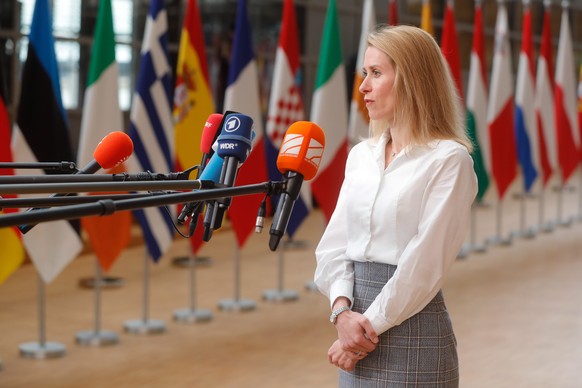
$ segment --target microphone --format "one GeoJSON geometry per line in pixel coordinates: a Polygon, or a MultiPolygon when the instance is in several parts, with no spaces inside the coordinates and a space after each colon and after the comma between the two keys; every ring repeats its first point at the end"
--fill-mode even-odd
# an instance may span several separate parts
{"type": "MultiPolygon", "coordinates": [[[[218,146],[215,154],[223,160],[219,183],[227,187],[231,187],[234,185],[238,169],[240,164],[244,163],[250,152],[252,143],[252,137],[253,119],[249,116],[238,113],[230,113],[225,118],[223,126],[217,140],[218,146]]],[[[231,198],[229,197],[208,204],[203,223],[204,227],[203,240],[209,242],[213,230],[218,229],[221,225],[224,213],[230,205],[231,198]]]]}
{"type": "MultiPolygon", "coordinates": [[[[224,116],[223,114],[214,113],[209,116],[205,124],[202,135],[200,145],[200,149],[203,154],[201,162],[198,170],[197,179],[203,179],[210,180],[217,182],[219,178],[220,169],[217,178],[215,179],[210,175],[204,179],[202,176],[206,167],[208,160],[213,152],[212,145],[214,142],[224,116]]],[[[195,202],[190,202],[185,204],[177,219],[178,224],[183,225],[187,218],[196,216],[196,221],[199,215],[194,213],[200,210],[200,204],[195,202]]],[[[216,171],[212,171],[213,174],[216,171]]],[[[221,169],[222,164],[220,164],[221,169]]]]}
{"type": "Polygon", "coordinates": [[[286,186],[278,202],[270,230],[269,246],[272,251],[276,250],[280,241],[286,230],[295,202],[299,196],[303,181],[312,179],[316,174],[323,155],[325,143],[325,134],[319,126],[311,122],[305,121],[299,121],[292,124],[288,129],[283,140],[277,160],[277,167],[283,175],[286,186]]]}
{"type": "MultiPolygon", "coordinates": [[[[94,159],[81,169],[74,174],[92,174],[96,172],[100,169],[110,169],[122,163],[130,157],[133,152],[133,143],[130,137],[123,132],[117,131],[108,134],[98,144],[93,154],[94,159]]],[[[24,235],[36,225],[32,225],[20,225],[19,229],[24,235]]],[[[64,196],[69,194],[55,194],[51,197],[64,196]]],[[[34,208],[27,211],[36,210],[34,208]]]]}
{"type": "Polygon", "coordinates": [[[101,169],[110,169],[122,163],[130,157],[133,152],[133,143],[130,137],[123,132],[117,131],[108,134],[98,144],[93,154],[94,159],[75,174],[93,174],[101,169]]]}

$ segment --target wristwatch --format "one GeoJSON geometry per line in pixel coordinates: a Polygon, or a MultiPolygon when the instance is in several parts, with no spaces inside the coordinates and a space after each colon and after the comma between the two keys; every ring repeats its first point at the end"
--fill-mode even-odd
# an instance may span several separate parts
{"type": "Polygon", "coordinates": [[[348,310],[350,310],[350,306],[343,306],[333,311],[332,312],[329,318],[329,321],[333,324],[335,325],[338,316],[342,313],[348,310]]]}

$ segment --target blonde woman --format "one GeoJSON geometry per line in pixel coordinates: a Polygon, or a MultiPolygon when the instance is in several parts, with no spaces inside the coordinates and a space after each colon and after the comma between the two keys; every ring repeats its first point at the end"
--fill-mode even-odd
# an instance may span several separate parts
{"type": "Polygon", "coordinates": [[[314,279],[321,292],[329,298],[332,312],[330,319],[337,329],[338,337],[328,351],[329,361],[339,367],[339,387],[401,387],[408,386],[457,387],[459,379],[456,340],[441,289],[469,229],[470,208],[477,191],[477,182],[470,153],[471,145],[465,133],[462,108],[446,63],[433,37],[419,28],[408,26],[380,26],[369,35],[363,69],[365,77],[359,89],[363,94],[370,118],[370,138],[353,147],[348,157],[343,184],[335,211],[316,250],[317,265],[314,279]]]}

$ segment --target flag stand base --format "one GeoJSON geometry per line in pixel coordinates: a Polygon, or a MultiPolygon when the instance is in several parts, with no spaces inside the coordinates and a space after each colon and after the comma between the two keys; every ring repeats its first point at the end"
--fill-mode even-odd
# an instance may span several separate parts
{"type": "Polygon", "coordinates": [[[101,331],[97,332],[93,331],[81,331],[76,334],[76,343],[80,345],[105,346],[117,344],[119,343],[119,339],[118,335],[114,332],[108,331],[101,331]]]}
{"type": "Polygon", "coordinates": [[[275,302],[290,301],[294,301],[299,298],[299,294],[292,290],[283,290],[274,289],[270,290],[265,290],[263,293],[263,300],[268,301],[275,302]]]}
{"type": "Polygon", "coordinates": [[[504,246],[508,246],[512,244],[512,240],[511,236],[507,237],[503,237],[499,235],[495,236],[493,236],[488,239],[488,245],[492,245],[494,246],[499,245],[504,246]]]}
{"type": "MultiPolygon", "coordinates": [[[[124,279],[117,277],[102,277],[99,282],[100,288],[105,289],[110,289],[122,287],[125,283],[124,279]]],[[[79,286],[83,288],[87,288],[91,289],[95,288],[96,283],[94,277],[88,277],[79,279],[79,286]]]]}
{"type": "Polygon", "coordinates": [[[66,348],[63,344],[56,342],[46,342],[42,344],[38,342],[28,342],[20,345],[19,347],[20,351],[20,355],[25,358],[38,359],[59,358],[64,356],[66,352],[66,348]]]}
{"type": "Polygon", "coordinates": [[[175,321],[179,322],[188,323],[192,323],[207,322],[213,319],[213,315],[211,311],[206,309],[194,309],[186,308],[184,309],[175,310],[173,316],[175,321]]]}
{"type": "Polygon", "coordinates": [[[538,226],[538,230],[545,233],[549,233],[553,232],[555,228],[555,224],[552,222],[546,222],[548,223],[541,224],[538,226]]]}
{"type": "Polygon", "coordinates": [[[306,290],[311,291],[318,291],[316,284],[312,281],[307,281],[304,286],[306,290]]]}
{"type": "Polygon", "coordinates": [[[254,301],[246,299],[224,299],[219,301],[218,306],[220,310],[227,311],[236,311],[234,312],[243,311],[252,311],[256,309],[256,304],[254,301]]]}
{"type": "Polygon", "coordinates": [[[166,329],[165,324],[162,320],[158,320],[150,319],[147,320],[139,319],[125,321],[124,327],[125,333],[138,334],[159,334],[165,332],[166,329]]]}
{"type": "MultiPolygon", "coordinates": [[[[191,266],[191,258],[186,256],[182,256],[180,257],[176,257],[172,262],[173,265],[177,267],[181,267],[186,268],[191,266]]],[[[195,257],[194,260],[194,265],[197,266],[210,266],[213,262],[212,258],[208,257],[195,257]]]]}

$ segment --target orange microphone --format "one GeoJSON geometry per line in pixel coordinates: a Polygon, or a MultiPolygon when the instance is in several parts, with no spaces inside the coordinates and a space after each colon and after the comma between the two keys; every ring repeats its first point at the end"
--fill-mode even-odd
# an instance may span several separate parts
{"type": "Polygon", "coordinates": [[[295,202],[298,198],[303,181],[312,179],[316,174],[323,155],[325,143],[325,134],[319,126],[311,122],[305,121],[299,121],[292,124],[288,129],[283,140],[277,160],[277,167],[284,177],[286,185],[277,205],[270,231],[270,236],[269,246],[272,251],[276,250],[280,241],[286,230],[295,202]]]}
{"type": "Polygon", "coordinates": [[[122,163],[130,157],[133,152],[133,143],[130,137],[125,132],[116,131],[108,134],[98,144],[93,154],[94,159],[79,171],[78,174],[92,174],[102,168],[107,169],[113,168],[122,163]]]}

